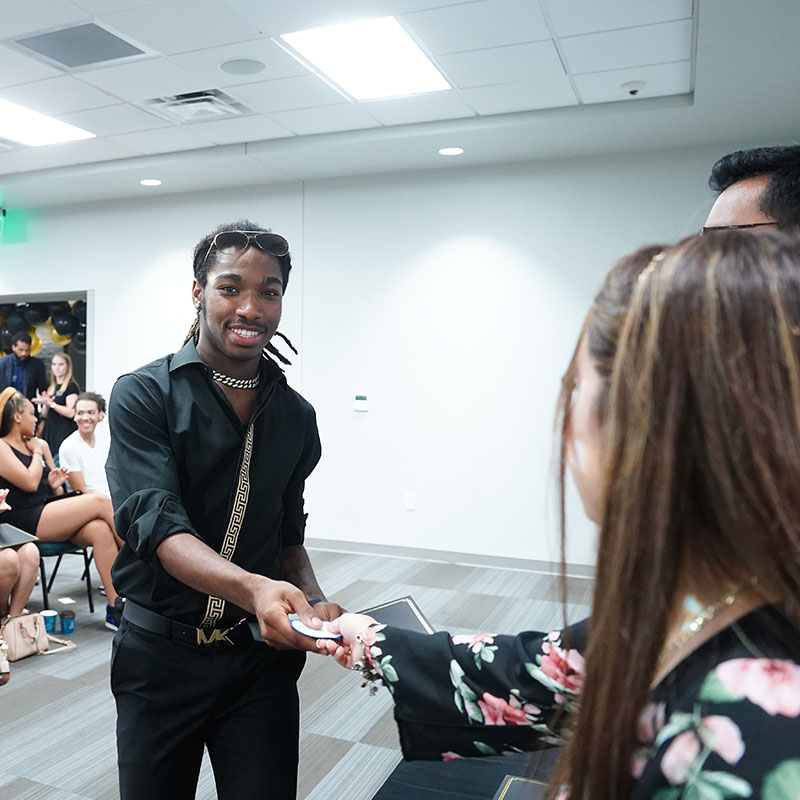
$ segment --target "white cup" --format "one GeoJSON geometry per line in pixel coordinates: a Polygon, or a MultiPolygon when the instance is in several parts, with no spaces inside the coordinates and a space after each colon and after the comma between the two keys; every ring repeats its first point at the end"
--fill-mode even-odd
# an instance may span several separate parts
{"type": "Polygon", "coordinates": [[[48,633],[55,633],[56,621],[58,617],[58,611],[47,609],[41,612],[45,622],[45,628],[48,633]]]}

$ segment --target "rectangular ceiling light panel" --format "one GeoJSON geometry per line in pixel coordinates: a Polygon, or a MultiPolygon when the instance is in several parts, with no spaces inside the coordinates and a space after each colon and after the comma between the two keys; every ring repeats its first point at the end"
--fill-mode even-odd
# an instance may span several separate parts
{"type": "Polygon", "coordinates": [[[303,58],[355,99],[362,100],[404,96],[444,90],[452,87],[393,16],[335,25],[281,35],[281,39],[303,58]]]}
{"type": "Polygon", "coordinates": [[[39,146],[95,138],[95,134],[68,124],[2,99],[0,99],[0,137],[30,146],[39,146]]]}

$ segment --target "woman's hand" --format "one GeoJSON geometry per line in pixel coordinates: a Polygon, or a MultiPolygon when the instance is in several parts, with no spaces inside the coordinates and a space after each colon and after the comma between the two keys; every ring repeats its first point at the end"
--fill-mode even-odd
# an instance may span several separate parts
{"type": "Polygon", "coordinates": [[[25,443],[29,452],[33,455],[43,456],[43,449],[43,444],[42,440],[34,436],[25,439],[25,443]]]}
{"type": "Polygon", "coordinates": [[[11,506],[5,501],[9,492],[9,489],[0,489],[0,512],[11,510],[11,506]]]}
{"type": "Polygon", "coordinates": [[[368,641],[368,630],[376,621],[367,615],[347,613],[328,623],[329,630],[333,633],[341,633],[342,640],[318,639],[317,644],[318,651],[327,655],[332,655],[337,662],[342,666],[349,669],[356,669],[365,663],[365,641],[368,641]]]}
{"type": "Polygon", "coordinates": [[[67,481],[69,474],[69,470],[64,467],[57,467],[49,472],[47,477],[50,487],[54,491],[62,486],[67,481]]]}

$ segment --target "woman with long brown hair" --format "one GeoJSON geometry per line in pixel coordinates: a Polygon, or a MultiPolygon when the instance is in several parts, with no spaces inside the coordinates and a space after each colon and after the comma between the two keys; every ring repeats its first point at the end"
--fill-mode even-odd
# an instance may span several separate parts
{"type": "Polygon", "coordinates": [[[68,470],[55,466],[49,445],[34,435],[36,419],[32,403],[12,387],[7,387],[0,395],[0,484],[9,489],[7,500],[10,509],[5,512],[0,520],[14,525],[46,542],[69,541],[79,545],[92,547],[96,566],[106,592],[107,606],[106,627],[116,630],[115,603],[118,598],[111,579],[111,567],[119,549],[119,541],[114,528],[111,500],[102,495],[92,493],[69,496],[65,495],[64,486],[68,478],[68,470]]]}
{"type": "Polygon", "coordinates": [[[574,475],[586,509],[600,528],[595,594],[587,645],[563,632],[474,637],[424,636],[373,625],[369,617],[346,615],[329,627],[344,634],[342,645],[320,644],[346,666],[360,660],[393,691],[405,756],[429,758],[453,749],[461,756],[529,747],[561,737],[569,741],[549,791],[592,800],[762,797],[785,798],[800,796],[800,369],[800,241],[785,234],[729,232],[688,239],[654,256],[636,279],[630,302],[590,312],[565,380],[561,408],[564,430],[562,456],[574,475]]]}
{"type": "Polygon", "coordinates": [[[58,456],[59,448],[64,439],[78,429],[74,419],[76,401],[81,389],[73,376],[73,367],[71,357],[65,353],[56,353],[51,360],[51,377],[48,389],[33,401],[39,405],[44,426],[40,434],[47,443],[54,458],[58,456]]]}

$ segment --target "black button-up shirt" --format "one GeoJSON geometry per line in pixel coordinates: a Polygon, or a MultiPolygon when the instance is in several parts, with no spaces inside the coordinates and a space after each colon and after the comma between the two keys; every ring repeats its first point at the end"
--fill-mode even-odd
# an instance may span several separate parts
{"type": "MultiPolygon", "coordinates": [[[[188,624],[199,625],[206,609],[207,595],[190,588],[166,573],[156,555],[157,548],[168,536],[181,532],[193,534],[219,553],[226,531],[236,490],[247,430],[197,354],[192,340],[176,354],[167,356],[119,378],[108,402],[111,444],[106,468],[115,511],[116,528],[125,541],[111,573],[117,593],[156,612],[188,624]]],[[[278,579],[281,547],[303,544],[305,524],[303,492],[305,481],[320,458],[320,444],[313,407],[288,385],[282,372],[272,361],[262,359],[258,404],[253,415],[254,437],[250,468],[250,493],[232,562],[251,572],[278,579]]],[[[227,602],[222,624],[247,616],[242,610],[227,602]]]]}

